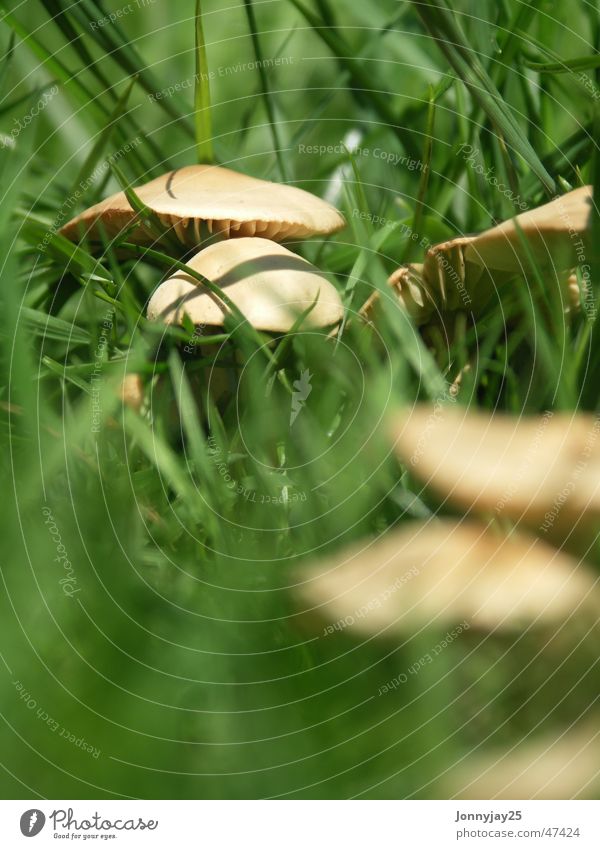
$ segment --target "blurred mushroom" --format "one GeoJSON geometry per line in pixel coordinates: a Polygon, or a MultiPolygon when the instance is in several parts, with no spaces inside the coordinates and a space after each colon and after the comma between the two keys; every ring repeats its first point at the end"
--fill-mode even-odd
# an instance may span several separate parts
{"type": "Polygon", "coordinates": [[[523,520],[551,536],[565,539],[571,534],[586,539],[586,532],[597,533],[600,514],[600,418],[585,414],[547,413],[540,417],[521,418],[500,414],[493,415],[445,406],[418,405],[410,411],[397,417],[391,427],[395,449],[414,475],[449,501],[463,508],[505,515],[516,521],[523,520]]]}
{"type": "Polygon", "coordinates": [[[123,379],[119,388],[119,395],[123,404],[138,412],[142,406],[144,398],[144,388],[142,379],[140,375],[136,373],[128,373],[123,379]]]}
{"type": "MultiPolygon", "coordinates": [[[[177,169],[134,189],[143,203],[156,214],[164,226],[173,230],[181,244],[197,248],[208,235],[217,234],[226,237],[261,236],[278,241],[333,233],[345,226],[344,218],[334,207],[308,192],[292,186],[272,183],[217,166],[195,165],[177,169]]],[[[101,239],[100,222],[108,238],[116,236],[140,218],[130,205],[124,192],[119,192],[107,198],[78,215],[61,228],[62,235],[76,241],[83,235],[93,239],[101,239]]],[[[144,228],[139,227],[129,236],[132,241],[146,243],[152,239],[144,228]]]]}
{"type": "Polygon", "coordinates": [[[427,625],[448,627],[460,623],[483,629],[519,629],[533,622],[546,624],[564,620],[580,606],[589,605],[592,600],[598,610],[598,593],[595,576],[573,558],[537,539],[517,534],[506,537],[476,523],[431,520],[409,523],[377,540],[356,545],[304,573],[300,591],[304,600],[332,622],[341,622],[366,634],[414,630],[427,625]]]}
{"type": "MultiPolygon", "coordinates": [[[[221,287],[231,301],[257,330],[283,334],[292,328],[299,315],[314,303],[314,307],[306,317],[305,326],[324,328],[338,323],[343,318],[343,306],[336,288],[310,263],[279,244],[266,239],[249,237],[216,243],[201,251],[189,260],[188,265],[207,279],[221,287]]],[[[211,292],[186,273],[178,272],[160,285],[151,298],[148,308],[148,319],[178,325],[186,314],[196,326],[221,327],[229,309],[211,292]]]]}
{"type": "Polygon", "coordinates": [[[523,741],[510,749],[484,754],[469,755],[446,772],[443,781],[444,786],[453,798],[468,799],[553,799],[596,798],[600,787],[600,725],[597,718],[568,729],[555,736],[547,734],[537,739],[523,741]]]}

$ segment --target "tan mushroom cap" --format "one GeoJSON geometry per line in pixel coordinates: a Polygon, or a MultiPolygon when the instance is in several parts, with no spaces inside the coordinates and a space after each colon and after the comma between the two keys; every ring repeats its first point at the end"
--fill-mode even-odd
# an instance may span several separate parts
{"type": "MultiPolygon", "coordinates": [[[[189,266],[207,279],[219,286],[256,329],[268,332],[288,332],[300,314],[317,301],[302,326],[321,328],[336,324],[343,318],[343,304],[335,287],[310,263],[277,243],[262,238],[242,238],[216,243],[201,251],[188,262],[189,266]]],[[[158,287],[148,305],[148,318],[170,324],[181,323],[185,313],[195,325],[221,326],[229,310],[218,298],[185,272],[178,272],[158,287]]]]}
{"type": "MultiPolygon", "coordinates": [[[[552,268],[558,271],[569,269],[576,265],[581,254],[587,251],[578,242],[582,237],[587,238],[589,220],[592,207],[592,186],[583,186],[540,207],[527,211],[516,218],[536,262],[541,268],[552,268]]],[[[488,230],[474,238],[466,248],[465,257],[467,261],[488,268],[491,273],[495,270],[517,272],[530,265],[515,223],[515,219],[510,219],[488,230]]]]}
{"type": "Polygon", "coordinates": [[[552,512],[552,524],[558,519],[571,525],[579,521],[597,524],[600,513],[600,418],[585,414],[548,413],[543,416],[521,418],[504,414],[491,415],[448,406],[435,408],[428,405],[418,405],[409,412],[398,416],[391,426],[396,451],[415,476],[452,502],[466,509],[471,508],[541,524],[548,520],[547,513],[552,512]]]}
{"type": "Polygon", "coordinates": [[[466,259],[466,250],[477,237],[473,236],[459,236],[428,248],[422,264],[412,263],[401,266],[392,273],[387,281],[396,291],[401,302],[413,320],[418,325],[426,324],[435,317],[444,322],[446,315],[459,311],[477,314],[481,312],[494,296],[498,296],[498,287],[504,283],[507,277],[505,272],[490,273],[480,265],[466,259]]]}
{"type": "MultiPolygon", "coordinates": [[[[485,266],[474,261],[470,249],[487,234],[480,236],[462,236],[431,246],[426,252],[423,264],[414,263],[401,266],[390,276],[388,282],[396,291],[401,302],[417,325],[426,324],[435,316],[444,321],[446,315],[458,311],[480,315],[494,300],[502,300],[508,283],[517,271],[517,267],[507,270],[491,263],[485,266]]],[[[555,283],[560,289],[565,307],[565,312],[578,311],[580,307],[580,294],[576,274],[572,273],[570,268],[560,269],[554,268],[555,283]]],[[[376,292],[364,306],[365,315],[370,314],[378,297],[376,292]]],[[[504,250],[510,253],[511,249],[505,243],[504,250]]]]}
{"type": "Polygon", "coordinates": [[[573,558],[553,548],[541,540],[517,534],[507,537],[476,523],[431,520],[426,522],[412,522],[378,540],[355,546],[303,574],[304,581],[299,588],[303,599],[330,624],[340,623],[366,634],[413,630],[429,625],[445,627],[462,623],[482,629],[517,629],[535,622],[542,624],[563,621],[580,606],[599,608],[595,576],[573,558]]]}
{"type": "Polygon", "coordinates": [[[528,739],[506,750],[496,748],[487,754],[469,754],[448,770],[443,778],[444,786],[453,799],[553,799],[596,798],[600,788],[600,718],[596,715],[594,719],[581,722],[555,736],[546,734],[538,738],[528,739]]]}
{"type": "MultiPolygon", "coordinates": [[[[310,193],[296,187],[278,184],[248,176],[219,166],[193,165],[170,172],[134,189],[142,202],[156,213],[164,226],[172,229],[183,244],[194,247],[202,241],[201,224],[205,225],[209,234],[218,233],[228,237],[262,236],[279,241],[287,239],[331,234],[345,226],[344,218],[334,207],[310,193]]],[[[137,215],[131,207],[124,192],[119,192],[93,206],[71,220],[59,231],[68,238],[78,240],[82,232],[92,239],[101,237],[100,221],[109,237],[115,237],[136,220],[137,215]]],[[[150,240],[144,229],[139,228],[130,235],[132,240],[146,242],[150,240]]]]}

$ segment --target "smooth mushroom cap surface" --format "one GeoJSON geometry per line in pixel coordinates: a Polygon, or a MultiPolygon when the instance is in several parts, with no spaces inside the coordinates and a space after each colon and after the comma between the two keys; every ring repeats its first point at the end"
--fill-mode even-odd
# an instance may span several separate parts
{"type": "Polygon", "coordinates": [[[566,728],[558,728],[553,735],[547,732],[541,736],[530,735],[517,744],[505,749],[495,747],[486,753],[470,753],[458,760],[444,773],[443,784],[449,798],[468,799],[553,799],[596,798],[600,787],[600,775],[598,769],[600,758],[600,717],[595,713],[593,717],[566,728]]]}
{"type": "Polygon", "coordinates": [[[380,635],[415,630],[427,625],[444,627],[466,623],[466,628],[514,630],[531,624],[563,621],[576,611],[591,606],[597,615],[599,604],[595,575],[574,558],[533,537],[514,534],[508,537],[477,523],[446,520],[429,520],[425,522],[411,522],[375,541],[369,540],[348,549],[301,574],[298,589],[305,604],[311,605],[310,611],[333,625],[338,621],[363,633],[380,635]]]}
{"type": "MultiPolygon", "coordinates": [[[[201,251],[188,261],[188,265],[214,284],[218,285],[256,329],[268,332],[289,332],[300,314],[315,304],[303,323],[303,327],[321,328],[337,324],[343,318],[343,304],[335,287],[310,263],[279,244],[265,239],[248,237],[216,243],[201,251]]],[[[181,323],[185,314],[197,326],[222,326],[229,309],[208,289],[185,272],[178,272],[159,286],[149,302],[147,318],[169,324],[181,323]]]]}
{"type": "Polygon", "coordinates": [[[600,419],[591,414],[546,413],[542,416],[522,417],[473,411],[451,406],[434,407],[424,404],[396,416],[390,428],[396,452],[415,476],[450,502],[461,506],[540,524],[549,521],[546,514],[552,512],[552,523],[559,519],[572,527],[577,522],[596,522],[600,516],[600,419]]]}
{"type": "MultiPolygon", "coordinates": [[[[195,247],[207,236],[201,232],[204,224],[208,234],[221,234],[227,237],[261,236],[279,241],[286,239],[331,234],[345,226],[344,218],[334,207],[310,193],[295,187],[262,180],[218,166],[194,165],[172,171],[134,189],[141,201],[157,215],[165,227],[172,229],[183,244],[195,247]]],[[[108,237],[114,237],[139,218],[130,205],[124,192],[119,192],[107,198],[78,215],[61,228],[61,235],[77,241],[83,234],[92,239],[101,239],[100,221],[108,237]]],[[[147,242],[152,240],[144,228],[138,227],[130,236],[132,241],[147,242]]]]}
{"type": "MultiPolygon", "coordinates": [[[[518,215],[516,220],[536,262],[540,267],[562,271],[576,266],[580,255],[586,253],[589,220],[592,208],[592,186],[585,186],[574,190],[546,204],[518,215]],[[585,248],[579,242],[583,237],[585,248]]],[[[509,219],[473,238],[465,251],[465,261],[486,267],[492,274],[495,270],[517,272],[529,269],[530,263],[514,219],[509,219]]]]}

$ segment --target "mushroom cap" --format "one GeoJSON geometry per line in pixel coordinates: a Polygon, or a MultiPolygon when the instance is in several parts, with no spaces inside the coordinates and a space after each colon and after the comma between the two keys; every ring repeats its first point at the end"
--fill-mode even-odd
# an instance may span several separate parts
{"type": "Polygon", "coordinates": [[[444,775],[443,785],[451,798],[466,799],[555,799],[596,798],[600,787],[598,764],[600,760],[600,718],[594,713],[593,718],[539,737],[528,737],[507,749],[495,747],[488,753],[469,753],[459,759],[444,775]]]}
{"type": "MultiPolygon", "coordinates": [[[[399,267],[387,280],[396,290],[400,299],[417,325],[428,323],[435,314],[442,319],[445,314],[460,310],[478,316],[495,300],[503,298],[506,286],[518,271],[527,268],[527,262],[513,221],[508,221],[478,236],[460,236],[432,246],[427,250],[422,266],[415,263],[399,267]],[[516,238],[516,244],[507,243],[507,233],[516,238]]],[[[555,234],[551,237],[540,226],[540,234],[547,240],[537,243],[538,251],[544,246],[546,260],[539,264],[559,263],[553,267],[555,285],[559,288],[566,312],[577,312],[580,307],[580,294],[576,276],[571,269],[575,262],[577,235],[571,239],[568,247],[555,234]]],[[[562,213],[568,207],[573,207],[582,219],[581,203],[567,196],[560,200],[562,213]]],[[[535,236],[531,236],[526,225],[523,229],[529,236],[530,244],[535,248],[535,236]]],[[[366,315],[373,308],[371,299],[365,305],[366,315]]],[[[555,213],[550,219],[555,222],[555,213]]],[[[576,224],[583,226],[581,219],[576,224]]],[[[569,220],[576,219],[574,213],[569,220]]]]}
{"type": "MultiPolygon", "coordinates": [[[[156,214],[166,228],[172,228],[182,244],[194,247],[202,241],[201,225],[205,224],[209,234],[219,233],[229,237],[261,236],[278,241],[333,233],[345,226],[344,218],[335,208],[321,199],[299,188],[265,181],[218,166],[193,165],[167,173],[134,189],[142,202],[156,214]]],[[[135,221],[138,215],[131,207],[124,192],[119,192],[103,200],[72,219],[59,231],[67,238],[78,240],[82,232],[92,239],[102,236],[97,222],[101,221],[107,236],[114,237],[135,221]]],[[[149,242],[149,236],[142,227],[130,237],[135,241],[149,242]]]]}
{"type": "Polygon", "coordinates": [[[493,275],[481,266],[467,259],[466,254],[468,247],[478,238],[474,236],[460,236],[432,246],[426,251],[423,264],[413,263],[399,267],[390,277],[388,281],[396,290],[401,300],[416,324],[427,324],[433,317],[443,320],[445,315],[460,311],[477,315],[482,312],[507,278],[507,273],[496,271],[493,275]]]}
{"type": "MultiPolygon", "coordinates": [[[[592,186],[585,186],[574,190],[546,204],[518,215],[516,219],[537,264],[543,268],[553,268],[560,271],[574,267],[578,260],[577,245],[581,236],[586,236],[592,205],[592,186]]],[[[492,274],[495,270],[517,272],[529,268],[529,261],[513,218],[486,231],[474,238],[466,248],[465,257],[467,261],[488,268],[492,274]]]]}
{"type": "Polygon", "coordinates": [[[341,622],[365,634],[413,630],[429,625],[445,627],[461,623],[486,630],[514,630],[533,623],[546,624],[566,620],[581,604],[597,611],[599,606],[595,575],[575,559],[536,538],[514,534],[507,538],[479,523],[431,520],[424,522],[411,522],[375,541],[366,541],[310,569],[299,589],[302,596],[332,623],[341,622]]]}
{"type": "Polygon", "coordinates": [[[600,419],[592,415],[559,413],[525,418],[501,414],[491,415],[448,406],[418,405],[409,412],[398,417],[392,427],[396,451],[407,464],[413,474],[451,502],[470,508],[542,524],[548,511],[556,511],[556,517],[572,526],[577,521],[597,521],[600,514],[600,419]]]}
{"type": "MultiPolygon", "coordinates": [[[[220,287],[256,329],[268,332],[289,332],[300,314],[315,303],[314,307],[306,317],[304,326],[321,328],[336,324],[343,318],[343,304],[335,287],[310,263],[279,244],[266,239],[250,237],[218,242],[199,252],[187,263],[190,267],[220,287]]],[[[160,285],[151,298],[148,308],[148,318],[170,324],[181,323],[185,313],[195,325],[222,326],[228,309],[213,293],[185,272],[178,272],[160,285]]]]}

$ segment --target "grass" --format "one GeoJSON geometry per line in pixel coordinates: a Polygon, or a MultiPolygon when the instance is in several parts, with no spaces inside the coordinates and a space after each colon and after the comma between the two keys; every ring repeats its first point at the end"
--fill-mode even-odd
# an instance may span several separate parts
{"type": "Polygon", "coordinates": [[[328,2],[202,3],[202,26],[196,25],[196,4],[142,3],[116,22],[94,27],[120,4],[1,0],[0,106],[4,133],[19,126],[52,84],[59,92],[1,149],[0,417],[4,495],[0,539],[2,640],[0,666],[2,732],[0,786],[6,798],[437,797],[449,792],[443,775],[469,753],[506,750],[523,739],[561,731],[592,708],[597,697],[596,655],[575,636],[529,632],[512,637],[469,633],[437,657],[436,664],[383,698],[377,690],[444,637],[431,627],[396,642],[367,639],[349,629],[323,638],[321,623],[303,612],[295,588],[307,567],[351,542],[440,510],[434,496],[412,480],[390,451],[383,423],[391,410],[442,397],[464,363],[470,362],[457,403],[513,413],[598,408],[599,358],[595,327],[583,313],[565,322],[552,278],[514,281],[475,323],[467,313],[453,318],[453,336],[420,333],[392,299],[384,296],[376,331],[356,320],[355,312],[406,256],[418,260],[410,228],[432,242],[480,230],[515,213],[513,204],[473,171],[458,147],[465,144],[531,207],[561,186],[598,181],[594,89],[600,77],[593,36],[598,23],[582,1],[545,13],[539,3],[498,3],[462,3],[328,2]],[[144,319],[147,300],[172,264],[185,262],[185,254],[76,247],[55,231],[73,215],[123,185],[132,186],[201,157],[265,179],[285,180],[329,199],[343,210],[349,226],[333,238],[289,245],[330,275],[349,310],[338,341],[300,331],[273,345],[235,319],[216,340],[194,339],[196,353],[187,352],[193,327],[165,332],[144,319]],[[204,388],[215,359],[240,381],[228,405],[216,405],[204,388]],[[146,395],[141,414],[122,407],[117,390],[125,373],[140,374],[146,395]],[[308,369],[312,388],[304,408],[290,427],[292,385],[308,369]],[[205,62],[213,77],[194,94],[193,79],[205,62]],[[69,733],[99,751],[98,757],[69,741],[69,733]],[[592,87],[572,81],[583,69],[592,87]]]}

